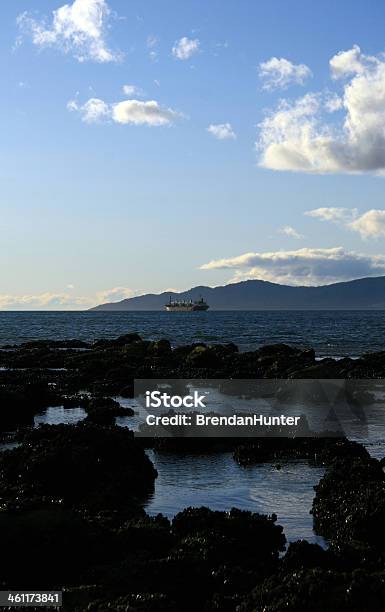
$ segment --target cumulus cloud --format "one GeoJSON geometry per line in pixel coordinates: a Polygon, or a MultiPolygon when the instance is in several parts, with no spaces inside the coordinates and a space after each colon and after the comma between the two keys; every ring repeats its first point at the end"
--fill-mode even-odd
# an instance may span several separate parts
{"type": "Polygon", "coordinates": [[[342,51],[333,56],[329,62],[332,78],[336,80],[354,74],[360,74],[364,73],[368,64],[376,64],[378,60],[372,56],[366,56],[361,53],[361,48],[357,45],[353,45],[352,49],[346,51],[342,51]]]}
{"type": "Polygon", "coordinates": [[[75,100],[71,100],[67,105],[68,110],[72,111],[79,112],[84,122],[89,123],[96,123],[107,120],[120,124],[133,125],[163,126],[170,125],[176,119],[181,116],[179,113],[169,108],[161,107],[155,100],[143,101],[133,99],[111,104],[106,103],[102,100],[95,98],[91,98],[85,104],[80,104],[75,100]]]}
{"type": "Polygon", "coordinates": [[[285,226],[279,229],[280,233],[293,238],[298,239],[302,239],[305,237],[301,234],[291,226],[285,226]]]}
{"type": "Polygon", "coordinates": [[[350,223],[350,228],[360,233],[363,238],[371,238],[369,237],[377,238],[385,236],[385,210],[370,210],[365,213],[350,223]]]}
{"type": "Polygon", "coordinates": [[[306,79],[312,76],[312,73],[309,67],[304,64],[293,64],[289,59],[273,57],[265,62],[260,63],[259,68],[259,75],[263,82],[262,88],[266,90],[285,89],[292,84],[296,84],[303,85],[306,79]]]}
{"type": "Polygon", "coordinates": [[[226,123],[222,124],[211,124],[207,129],[207,131],[219,140],[236,139],[236,135],[230,123],[226,123]]]}
{"type": "Polygon", "coordinates": [[[322,221],[330,221],[341,225],[351,230],[358,232],[363,239],[372,238],[379,238],[385,236],[385,210],[372,209],[360,215],[357,209],[339,208],[330,207],[328,208],[320,208],[305,212],[306,215],[316,218],[322,221]]]}
{"type": "Polygon", "coordinates": [[[172,53],[175,58],[181,60],[186,60],[199,51],[200,43],[199,39],[190,39],[186,37],[183,37],[177,41],[172,49],[172,53]]]}
{"type": "Polygon", "coordinates": [[[336,282],[370,276],[377,276],[385,274],[385,255],[367,255],[345,250],[341,247],[334,248],[305,248],[292,251],[260,252],[253,252],[230,258],[215,260],[200,266],[204,270],[231,269],[237,271],[233,280],[258,279],[296,286],[301,285],[311,286],[336,282]]]}
{"type": "Polygon", "coordinates": [[[121,54],[110,50],[106,41],[106,33],[109,20],[111,16],[111,10],[105,0],[74,0],[73,4],[66,4],[53,11],[52,20],[49,24],[47,19],[35,20],[27,11],[17,17],[17,24],[23,33],[31,37],[33,44],[39,47],[54,47],[65,53],[70,53],[80,62],[90,60],[102,63],[116,61],[121,58],[121,54]]]}
{"type": "Polygon", "coordinates": [[[385,56],[382,54],[377,57],[363,55],[357,45],[349,51],[340,52],[329,61],[333,79],[345,79],[340,103],[336,97],[331,104],[330,94],[323,92],[309,93],[294,101],[282,100],[274,111],[268,114],[260,125],[260,133],[257,145],[260,157],[259,164],[263,167],[284,171],[300,171],[312,173],[355,173],[372,172],[380,174],[385,173],[385,56]],[[339,106],[343,108],[342,121],[327,121],[331,110],[337,110],[339,106]]]}

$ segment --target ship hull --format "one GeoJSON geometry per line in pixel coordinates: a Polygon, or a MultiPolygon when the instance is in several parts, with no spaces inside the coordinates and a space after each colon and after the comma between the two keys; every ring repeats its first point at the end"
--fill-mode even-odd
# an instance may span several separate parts
{"type": "Polygon", "coordinates": [[[165,307],[167,312],[186,312],[203,311],[207,311],[209,307],[210,306],[204,305],[180,306],[172,306],[166,305],[165,307]]]}

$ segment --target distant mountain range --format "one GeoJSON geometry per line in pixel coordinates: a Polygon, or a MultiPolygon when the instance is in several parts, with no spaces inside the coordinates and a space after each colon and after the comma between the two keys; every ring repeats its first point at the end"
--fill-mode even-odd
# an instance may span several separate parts
{"type": "Polygon", "coordinates": [[[202,296],[210,306],[210,310],[315,310],[328,309],[332,310],[377,309],[385,309],[385,276],[384,277],[367,278],[315,287],[297,287],[282,285],[260,280],[252,280],[215,287],[198,286],[181,293],[169,292],[158,294],[148,294],[123,300],[115,303],[106,303],[91,309],[93,311],[152,311],[163,310],[164,306],[169,299],[194,300],[202,296]]]}

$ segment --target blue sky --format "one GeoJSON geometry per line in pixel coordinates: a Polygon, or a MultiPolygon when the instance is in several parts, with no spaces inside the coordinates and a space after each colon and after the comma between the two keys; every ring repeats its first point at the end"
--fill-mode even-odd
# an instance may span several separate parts
{"type": "Polygon", "coordinates": [[[237,1],[185,1],[76,0],[65,5],[63,0],[17,0],[3,3],[0,42],[0,69],[3,80],[0,178],[2,210],[0,253],[2,260],[1,309],[45,309],[84,308],[105,300],[173,288],[182,290],[198,284],[216,285],[251,277],[292,284],[320,284],[364,276],[385,274],[384,236],[385,110],[384,8],[379,2],[237,1]]]}

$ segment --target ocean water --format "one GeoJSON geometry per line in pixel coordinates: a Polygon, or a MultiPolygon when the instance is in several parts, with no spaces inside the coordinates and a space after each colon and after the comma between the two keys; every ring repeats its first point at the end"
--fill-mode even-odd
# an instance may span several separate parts
{"type": "Polygon", "coordinates": [[[0,345],[15,344],[38,339],[64,339],[77,338],[88,341],[100,338],[112,338],[130,332],[137,332],[145,339],[167,338],[174,345],[197,342],[214,343],[234,342],[242,350],[253,350],[262,345],[280,342],[303,347],[314,347],[318,357],[333,356],[338,357],[349,356],[356,357],[364,352],[385,350],[385,311],[218,311],[188,313],[141,312],[0,312],[0,345]]]}

